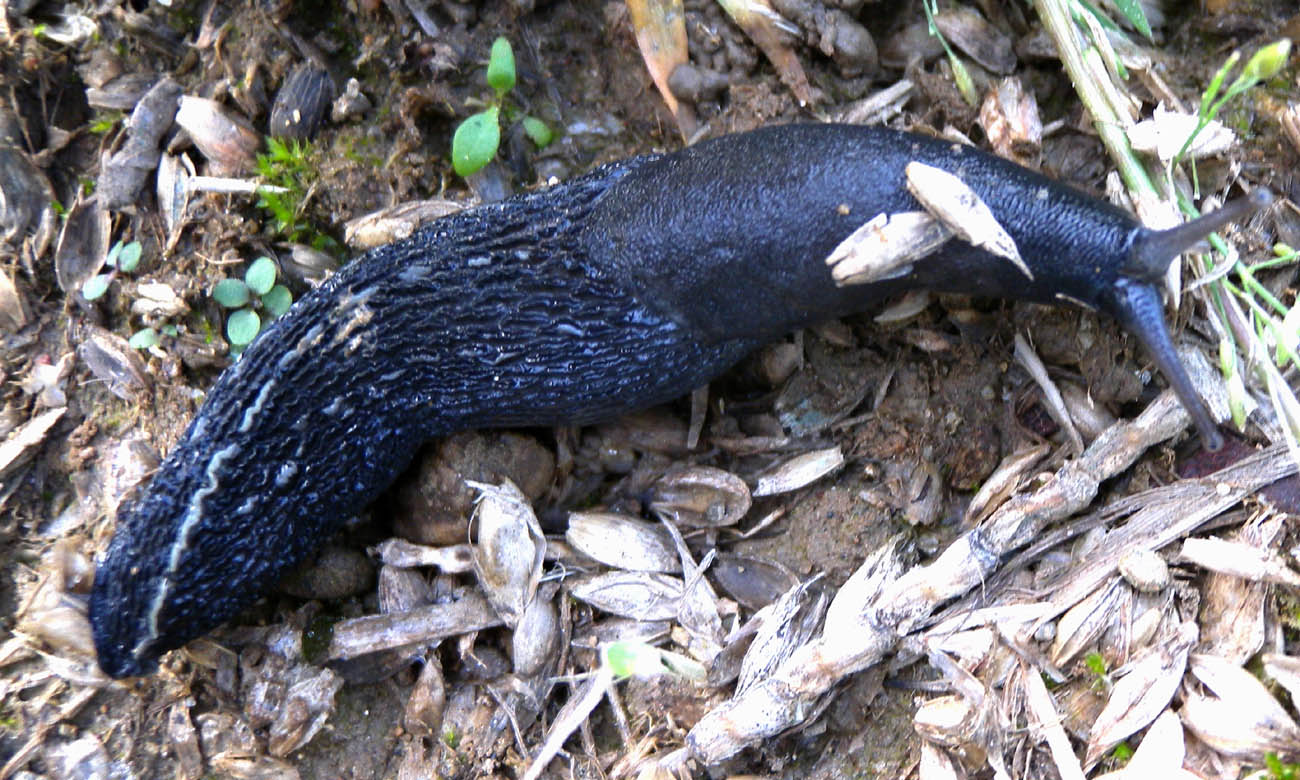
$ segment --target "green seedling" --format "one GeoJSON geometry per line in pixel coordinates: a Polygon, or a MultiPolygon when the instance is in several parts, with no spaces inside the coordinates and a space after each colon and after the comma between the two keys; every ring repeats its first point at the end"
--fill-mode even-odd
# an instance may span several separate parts
{"type": "Polygon", "coordinates": [[[1094,677],[1092,688],[1100,691],[1109,690],[1113,684],[1106,661],[1100,653],[1094,651],[1085,655],[1084,660],[1085,665],[1094,677]]]}
{"type": "Polygon", "coordinates": [[[120,240],[111,247],[103,264],[112,270],[99,274],[84,282],[81,291],[83,298],[88,301],[97,300],[105,294],[118,273],[131,273],[137,268],[142,254],[142,246],[137,240],[124,244],[120,240]]]}
{"type": "Polygon", "coordinates": [[[291,242],[306,243],[319,250],[334,249],[335,240],[317,230],[302,219],[308,193],[316,179],[316,168],[312,161],[312,147],[310,143],[297,140],[284,141],[273,137],[267,137],[267,152],[256,155],[256,166],[259,175],[267,186],[259,187],[257,191],[259,199],[256,205],[268,211],[272,217],[274,232],[291,242]]]}
{"type": "Polygon", "coordinates": [[[952,71],[955,84],[964,100],[972,107],[978,105],[978,96],[972,76],[962,61],[953,50],[936,24],[935,16],[938,12],[937,0],[924,0],[922,4],[927,20],[927,26],[929,34],[937,39],[944,50],[952,71]]]}
{"type": "MultiPolygon", "coordinates": [[[[516,67],[512,48],[507,38],[499,37],[493,43],[485,78],[494,91],[487,108],[465,119],[456,129],[452,143],[452,163],[456,173],[463,177],[472,175],[493,160],[499,151],[503,116],[507,125],[512,125],[517,111],[505,100],[516,83],[516,67]]],[[[519,120],[525,133],[539,149],[548,145],[554,138],[553,132],[542,120],[525,115],[519,120]]]]}
{"type": "Polygon", "coordinates": [[[217,282],[212,291],[212,296],[220,305],[233,310],[227,317],[226,332],[232,354],[238,355],[255,338],[265,325],[288,310],[292,303],[292,295],[286,286],[276,283],[277,271],[274,261],[264,256],[257,259],[250,265],[243,279],[227,278],[217,282]]]}
{"type": "Polygon", "coordinates": [[[1265,755],[1265,769],[1247,775],[1247,780],[1300,780],[1300,764],[1283,762],[1277,754],[1270,752],[1265,755]]]}
{"type": "Polygon", "coordinates": [[[174,325],[169,323],[162,325],[156,329],[152,327],[145,327],[135,332],[128,341],[130,346],[139,350],[150,350],[160,345],[163,335],[174,338],[179,335],[179,329],[174,325]]]}
{"type": "Polygon", "coordinates": [[[1214,76],[1204,94],[1197,113],[1198,122],[1174,159],[1174,164],[1181,160],[1202,130],[1214,120],[1227,103],[1277,75],[1287,62],[1292,42],[1284,38],[1261,48],[1252,56],[1240,73],[1225,89],[1224,84],[1228,76],[1240,60],[1240,53],[1235,51],[1231,54],[1214,76]]]}

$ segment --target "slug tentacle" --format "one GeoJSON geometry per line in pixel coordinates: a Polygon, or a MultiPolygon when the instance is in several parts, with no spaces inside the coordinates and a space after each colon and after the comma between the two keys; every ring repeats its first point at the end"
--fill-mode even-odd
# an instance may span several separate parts
{"type": "MultiPolygon", "coordinates": [[[[587,423],[663,402],[702,385],[765,341],[801,326],[870,307],[886,296],[919,287],[1053,303],[1068,299],[1107,311],[1143,340],[1210,446],[1219,436],[1172,350],[1152,274],[1169,263],[1187,232],[1151,233],[1123,211],[1003,160],[951,143],[879,128],[794,124],[716,139],[676,153],[625,160],[559,186],[444,218],[401,241],[370,251],[307,295],[257,339],[222,377],[147,489],[121,510],[114,538],[98,568],[91,600],[91,621],[101,669],[115,677],[146,673],[163,652],[182,645],[239,612],[390,484],[425,440],[466,428],[587,423]],[[875,216],[919,209],[905,185],[904,167],[914,160],[955,173],[976,192],[1015,241],[1032,279],[1004,260],[958,240],[914,263],[909,274],[868,284],[837,287],[824,260],[845,237],[875,216]]],[[[1238,210],[1189,228],[1198,235],[1238,210]]]]}
{"type": "Polygon", "coordinates": [[[1200,395],[1196,390],[1177,354],[1164,319],[1161,295],[1153,284],[1122,278],[1117,281],[1105,309],[1142,343],[1190,416],[1206,450],[1217,451],[1224,445],[1224,439],[1200,395]]]}
{"type": "Polygon", "coordinates": [[[1226,203],[1219,209],[1177,226],[1163,230],[1140,229],[1132,244],[1129,256],[1123,268],[1123,273],[1129,277],[1155,283],[1162,279],[1172,261],[1214,232],[1232,222],[1239,221],[1255,212],[1268,207],[1273,201],[1273,195],[1266,189],[1256,188],[1246,197],[1226,203]]]}

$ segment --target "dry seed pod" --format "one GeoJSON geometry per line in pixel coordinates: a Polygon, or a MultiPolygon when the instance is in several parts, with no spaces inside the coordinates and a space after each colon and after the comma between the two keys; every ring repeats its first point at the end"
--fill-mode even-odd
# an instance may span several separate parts
{"type": "Polygon", "coordinates": [[[713,579],[726,594],[748,609],[758,610],[772,603],[783,594],[798,584],[798,578],[791,572],[779,563],[758,558],[723,553],[718,555],[709,571],[713,579]]]}
{"type": "Polygon", "coordinates": [[[484,597],[471,591],[455,601],[418,607],[405,613],[374,615],[344,620],[335,624],[328,652],[330,660],[348,659],[393,648],[431,644],[451,636],[461,635],[499,625],[504,622],[484,597]]]}
{"type": "Polygon", "coordinates": [[[60,287],[65,293],[75,296],[75,300],[83,301],[80,295],[82,285],[98,272],[103,265],[109,248],[110,220],[108,212],[95,196],[77,202],[69,212],[60,233],[55,253],[55,273],[60,287]]]}
{"type": "Polygon", "coordinates": [[[958,7],[936,14],[934,22],[947,40],[967,54],[981,66],[1000,75],[1010,74],[1016,67],[1016,58],[1012,41],[989,23],[973,8],[958,7]]]}
{"type": "MultiPolygon", "coordinates": [[[[94,327],[83,333],[76,354],[89,368],[94,376],[105,383],[110,392],[124,400],[132,400],[136,394],[148,388],[149,382],[145,366],[137,350],[133,349],[126,340],[117,335],[94,327]]],[[[157,467],[156,456],[153,467],[157,467]]]]}
{"type": "Polygon", "coordinates": [[[1182,680],[1186,669],[1188,653],[1197,636],[1196,624],[1189,622],[1176,627],[1160,645],[1149,648],[1127,665],[1128,673],[1117,681],[1103,710],[1097,715],[1089,733],[1085,763],[1090,765],[1113,746],[1153,721],[1165,710],[1182,680]]]}
{"type": "Polygon", "coordinates": [[[1185,725],[1204,742],[1220,752],[1235,758],[1256,759],[1267,752],[1293,754],[1300,750],[1300,728],[1282,706],[1253,674],[1221,658],[1197,654],[1190,659],[1190,670],[1214,695],[1208,696],[1188,690],[1180,715],[1185,725]]]}
{"type": "Polygon", "coordinates": [[[131,304],[131,312],[137,316],[152,318],[168,318],[177,316],[188,311],[188,306],[169,284],[156,282],[146,282],[135,285],[136,295],[131,304]]]}
{"type": "Polygon", "coordinates": [[[85,92],[87,102],[91,107],[121,111],[131,111],[158,80],[157,74],[149,72],[135,72],[121,75],[97,86],[89,86],[85,92]]]}
{"type": "Polygon", "coordinates": [[[420,226],[434,220],[461,210],[464,204],[444,199],[430,199],[399,204],[357,217],[344,224],[344,242],[354,249],[361,250],[368,249],[408,237],[420,226]]]}
{"type": "Polygon", "coordinates": [[[916,465],[909,476],[903,496],[907,503],[902,507],[903,519],[914,527],[928,526],[936,522],[942,514],[946,491],[944,482],[937,466],[929,460],[916,465]]]}
{"type": "Polygon", "coordinates": [[[521,618],[528,603],[533,600],[541,574],[545,549],[545,540],[537,520],[525,496],[512,482],[506,480],[499,486],[475,482],[467,483],[481,493],[472,521],[477,537],[474,549],[474,567],[480,584],[489,601],[507,626],[514,628],[521,618]]]}
{"type": "Polygon", "coordinates": [[[327,71],[311,61],[304,61],[296,66],[285,80],[277,94],[271,110],[270,123],[270,134],[278,138],[309,140],[315,135],[335,95],[335,86],[327,71]]]}
{"type": "Polygon", "coordinates": [[[1071,419],[1086,442],[1092,441],[1117,422],[1115,416],[1103,405],[1093,400],[1086,390],[1073,382],[1058,382],[1057,385],[1071,419]]]}
{"type": "Polygon", "coordinates": [[[750,490],[743,480],[727,471],[711,467],[695,466],[672,471],[660,478],[651,489],[650,510],[680,526],[695,527],[717,527],[733,525],[746,514],[751,505],[750,490]]]}
{"type": "Polygon", "coordinates": [[[591,558],[612,567],[625,570],[676,573],[681,572],[681,563],[671,540],[661,527],[613,513],[576,512],[570,514],[565,539],[577,550],[591,558]]]}
{"type": "MultiPolygon", "coordinates": [[[[12,333],[22,329],[30,319],[29,308],[13,277],[9,271],[0,268],[0,330],[12,333]]],[[[5,198],[0,191],[0,201],[5,198]]],[[[0,202],[0,210],[4,203],[0,202]]]]}
{"type": "Polygon", "coordinates": [[[1130,585],[1140,593],[1156,593],[1165,588],[1170,582],[1169,567],[1161,555],[1149,549],[1134,549],[1123,554],[1118,563],[1118,571],[1130,585]]]}
{"type": "Polygon", "coordinates": [[[261,145],[261,137],[233,113],[215,101],[186,95],[181,97],[180,108],[175,117],[176,123],[186,130],[194,144],[211,163],[217,171],[234,173],[242,170],[253,162],[253,157],[261,145]]]}
{"type": "Polygon", "coordinates": [[[1051,651],[1052,664],[1064,666],[1093,644],[1122,614],[1120,607],[1126,601],[1131,600],[1131,593],[1118,578],[1112,578],[1065,613],[1058,622],[1057,633],[1051,651]]]}
{"type": "Polygon", "coordinates": [[[511,654],[515,673],[523,677],[530,677],[543,673],[548,663],[556,658],[556,651],[560,638],[559,618],[553,600],[541,598],[540,594],[526,608],[512,635],[511,654]]]}
{"type": "Polygon", "coordinates": [[[802,454],[781,463],[758,477],[752,495],[756,497],[774,495],[800,489],[839,469],[844,463],[844,456],[839,446],[802,454]]]}
{"type": "Polygon", "coordinates": [[[268,740],[268,752],[273,756],[284,757],[308,743],[324,726],[334,708],[334,696],[343,686],[343,678],[332,670],[302,665],[294,669],[286,696],[269,731],[268,740]]]}
{"type": "Polygon", "coordinates": [[[623,572],[612,572],[588,579],[573,585],[570,589],[571,596],[605,612],[645,621],[670,620],[676,619],[683,592],[683,582],[677,578],[655,573],[623,572]]]}
{"type": "Polygon", "coordinates": [[[1013,238],[997,220],[989,206],[959,177],[940,168],[912,161],[905,168],[908,191],[937,219],[964,241],[1012,262],[1031,282],[1035,277],[1021,256],[1013,238]]]}
{"type": "Polygon", "coordinates": [[[445,683],[442,668],[436,655],[432,655],[425,663],[409,696],[404,710],[403,725],[408,731],[417,736],[428,736],[438,733],[442,720],[446,699],[445,683]]]}
{"type": "Polygon", "coordinates": [[[67,411],[67,407],[58,407],[42,413],[24,423],[0,444],[0,480],[5,480],[20,467],[27,463],[42,446],[48,433],[67,411]]]}

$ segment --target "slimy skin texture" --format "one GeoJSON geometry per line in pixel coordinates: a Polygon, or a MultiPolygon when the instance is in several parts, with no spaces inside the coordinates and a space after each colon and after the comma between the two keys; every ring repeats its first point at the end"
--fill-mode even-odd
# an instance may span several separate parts
{"type": "MultiPolygon", "coordinates": [[[[100,667],[113,678],[150,673],[161,654],[213,629],[256,599],[393,481],[425,441],[463,429],[591,423],[666,401],[702,385],[760,345],[799,327],[868,308],[901,291],[924,288],[1052,303],[1081,302],[1116,316],[1151,348],[1172,354],[1152,270],[1134,267],[1131,248],[1156,236],[1123,211],[978,150],[891,130],[839,125],[790,125],[707,141],[672,155],[632,158],[552,188],[452,215],[359,258],[293,305],[226,370],[150,485],[119,513],[117,531],[97,570],[90,613],[100,667]],[[903,167],[914,160],[956,173],[989,205],[1034,273],[1032,282],[1010,263],[954,239],[900,279],[836,288],[824,259],[845,237],[876,214],[920,209],[905,188],[903,167]]],[[[1177,390],[1186,375],[1158,355],[1157,361],[1177,390]]],[[[1182,395],[1195,419],[1199,398],[1182,395]]]]}

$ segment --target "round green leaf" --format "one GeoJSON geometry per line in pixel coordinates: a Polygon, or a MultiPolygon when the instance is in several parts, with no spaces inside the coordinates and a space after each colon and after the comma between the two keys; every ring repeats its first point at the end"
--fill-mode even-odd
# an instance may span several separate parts
{"type": "Polygon", "coordinates": [[[452,162],[456,173],[463,177],[473,174],[490,162],[496,154],[500,142],[499,109],[494,106],[482,112],[469,116],[457,129],[453,137],[452,152],[452,162]]]}
{"type": "Polygon", "coordinates": [[[162,334],[175,338],[179,336],[178,328],[172,323],[162,325],[161,330],[162,334]]]}
{"type": "Polygon", "coordinates": [[[113,244],[105,258],[104,264],[112,268],[116,268],[119,256],[123,246],[120,241],[113,244]]]}
{"type": "Polygon", "coordinates": [[[245,275],[245,282],[250,290],[258,296],[265,295],[275,283],[277,274],[275,263],[269,257],[263,256],[253,261],[245,275]]]}
{"type": "Polygon", "coordinates": [[[121,251],[117,258],[117,267],[124,272],[132,272],[138,267],[142,252],[142,247],[139,241],[133,241],[122,247],[121,251]]]}
{"type": "Polygon", "coordinates": [[[236,308],[246,305],[251,299],[249,288],[242,280],[230,278],[220,280],[212,290],[212,297],[220,304],[228,308],[236,308]]]}
{"type": "Polygon", "coordinates": [[[276,285],[261,296],[261,301],[272,318],[279,317],[289,309],[293,302],[292,295],[288,288],[283,285],[276,285]]]}
{"type": "Polygon", "coordinates": [[[250,309],[239,309],[228,316],[226,329],[228,338],[232,345],[236,345],[242,347],[250,343],[257,335],[261,327],[261,322],[257,313],[250,309]]]}
{"type": "Polygon", "coordinates": [[[88,301],[92,301],[101,297],[106,293],[112,278],[111,274],[100,274],[93,277],[84,283],[82,287],[82,295],[88,301]]]}
{"type": "Polygon", "coordinates": [[[534,143],[540,149],[544,148],[550,144],[554,138],[554,134],[546,124],[542,120],[529,116],[522,119],[522,126],[525,133],[534,143]]]}
{"type": "Polygon", "coordinates": [[[145,328],[132,335],[128,342],[130,346],[136,349],[148,349],[157,346],[161,341],[159,333],[152,328],[145,328]]]}
{"type": "Polygon", "coordinates": [[[516,82],[516,74],[515,61],[511,45],[505,37],[498,37],[493,43],[487,69],[486,77],[488,84],[500,94],[507,92],[513,88],[516,82]]]}

